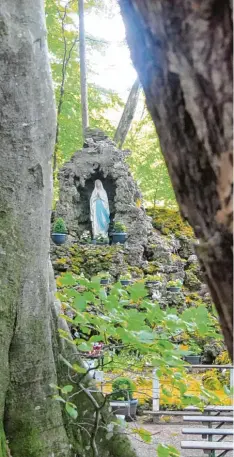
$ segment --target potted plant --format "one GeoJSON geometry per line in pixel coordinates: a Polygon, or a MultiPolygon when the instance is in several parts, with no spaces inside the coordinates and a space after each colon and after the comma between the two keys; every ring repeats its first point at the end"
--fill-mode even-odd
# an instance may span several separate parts
{"type": "Polygon", "coordinates": [[[100,280],[100,284],[105,285],[106,285],[110,284],[111,278],[111,276],[109,272],[100,272],[98,275],[98,277],[102,278],[100,280]]]}
{"type": "Polygon", "coordinates": [[[126,273],[121,275],[120,276],[120,281],[121,285],[126,286],[131,284],[132,282],[132,278],[130,273],[126,273]]]}
{"type": "Polygon", "coordinates": [[[53,231],[51,237],[54,243],[58,245],[61,245],[65,243],[66,241],[67,235],[67,231],[65,223],[63,219],[62,218],[58,218],[55,222],[53,226],[53,231]]]}
{"type": "Polygon", "coordinates": [[[91,235],[90,231],[86,230],[87,231],[84,231],[80,237],[79,243],[80,242],[82,244],[90,244],[92,239],[91,240],[91,235]]]}
{"type": "Polygon", "coordinates": [[[191,364],[195,365],[199,365],[201,362],[201,355],[200,355],[202,351],[200,347],[194,342],[192,341],[193,342],[189,342],[188,355],[186,355],[184,356],[184,360],[191,364]]]}
{"type": "Polygon", "coordinates": [[[98,235],[93,241],[93,244],[100,245],[108,245],[109,243],[109,239],[106,235],[106,237],[102,235],[98,235]]]}
{"type": "Polygon", "coordinates": [[[138,401],[137,399],[133,399],[133,393],[136,389],[135,385],[132,380],[128,378],[121,377],[114,380],[112,384],[112,391],[110,404],[112,408],[112,412],[116,414],[125,416],[126,419],[132,420],[136,418],[136,413],[138,401]]]}
{"type": "Polygon", "coordinates": [[[179,292],[183,284],[181,280],[177,280],[173,281],[169,281],[167,284],[167,290],[171,292],[179,292]]]}
{"type": "Polygon", "coordinates": [[[123,223],[119,222],[115,222],[114,225],[113,231],[111,235],[112,237],[112,243],[114,244],[121,243],[119,244],[124,244],[127,238],[126,226],[123,223]]]}
{"type": "Polygon", "coordinates": [[[150,287],[152,286],[161,284],[162,280],[162,276],[159,274],[157,275],[148,275],[146,276],[146,280],[145,282],[146,286],[150,287]]]}

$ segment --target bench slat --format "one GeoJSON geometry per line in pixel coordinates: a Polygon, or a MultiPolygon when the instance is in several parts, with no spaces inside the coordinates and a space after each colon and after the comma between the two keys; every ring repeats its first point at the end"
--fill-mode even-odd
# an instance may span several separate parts
{"type": "Polygon", "coordinates": [[[196,449],[215,450],[232,450],[234,447],[234,443],[230,442],[224,442],[226,441],[220,442],[219,442],[199,441],[181,441],[181,448],[184,449],[196,449]]]}
{"type": "Polygon", "coordinates": [[[189,416],[183,416],[183,420],[185,421],[208,422],[218,422],[223,423],[221,422],[233,423],[234,419],[233,417],[229,416],[209,416],[205,415],[197,416],[191,416],[187,415],[189,416]]]}
{"type": "Polygon", "coordinates": [[[231,429],[227,429],[221,428],[222,429],[200,428],[185,428],[181,430],[183,434],[191,434],[212,435],[232,435],[234,434],[234,430],[230,428],[231,429]]]}
{"type": "MultiPolygon", "coordinates": [[[[217,406],[215,405],[213,406],[211,405],[204,407],[204,411],[224,412],[230,411],[234,411],[234,406],[232,405],[228,406],[226,405],[222,406],[218,405],[217,406]]],[[[187,406],[189,407],[185,407],[185,410],[197,411],[201,411],[198,407],[194,406],[187,406]]]]}

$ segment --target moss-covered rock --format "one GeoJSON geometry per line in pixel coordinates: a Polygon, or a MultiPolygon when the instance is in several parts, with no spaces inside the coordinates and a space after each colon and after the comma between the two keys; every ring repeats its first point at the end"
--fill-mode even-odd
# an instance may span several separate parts
{"type": "Polygon", "coordinates": [[[192,229],[187,222],[183,221],[180,215],[179,211],[167,208],[157,207],[147,210],[147,214],[152,217],[152,221],[154,228],[155,228],[165,235],[174,234],[178,237],[183,235],[189,238],[194,238],[194,234],[192,229]]]}
{"type": "Polygon", "coordinates": [[[188,270],[185,273],[185,278],[184,285],[191,291],[199,291],[201,287],[202,283],[201,282],[193,272],[194,271],[188,270]]]}

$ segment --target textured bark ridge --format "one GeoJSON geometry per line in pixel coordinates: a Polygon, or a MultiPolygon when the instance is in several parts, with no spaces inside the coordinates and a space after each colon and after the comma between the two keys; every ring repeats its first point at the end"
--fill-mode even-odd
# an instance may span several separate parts
{"type": "Polygon", "coordinates": [[[199,241],[197,252],[219,315],[229,353],[232,354],[233,345],[232,268],[232,135],[232,27],[230,2],[226,0],[222,2],[211,0],[200,1],[138,0],[119,0],[126,28],[132,58],[146,95],[147,103],[159,136],[163,152],[182,214],[192,226],[199,241]]]}
{"type": "MultiPolygon", "coordinates": [[[[55,108],[46,42],[43,0],[2,0],[0,6],[0,129],[1,136],[0,147],[0,290],[0,358],[1,362],[0,385],[0,457],[6,457],[5,434],[13,457],[92,457],[92,451],[81,434],[74,434],[71,426],[58,403],[52,399],[52,394],[49,384],[68,383],[60,359],[60,353],[68,359],[71,353],[66,347],[61,349],[57,328],[59,323],[54,308],[54,298],[49,286],[49,249],[52,181],[51,162],[55,136],[55,108]]],[[[109,443],[102,430],[102,436],[97,435],[98,448],[102,457],[120,457],[116,435],[109,443]]],[[[94,411],[86,399],[79,397],[78,409],[86,413],[86,419],[93,417],[94,411]]],[[[123,444],[128,450],[127,457],[136,457],[127,440],[123,438],[123,444]]]]}

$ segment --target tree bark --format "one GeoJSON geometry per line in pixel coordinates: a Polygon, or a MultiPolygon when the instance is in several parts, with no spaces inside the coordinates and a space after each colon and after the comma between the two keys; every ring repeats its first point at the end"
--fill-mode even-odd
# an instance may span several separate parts
{"type": "Polygon", "coordinates": [[[131,52],[132,59],[145,92],[148,108],[155,124],[181,213],[189,221],[199,241],[197,252],[206,276],[206,280],[218,312],[229,354],[233,357],[233,304],[232,295],[233,283],[232,236],[232,165],[233,161],[232,128],[232,31],[231,6],[229,0],[221,2],[214,0],[195,1],[169,0],[119,0],[126,28],[128,42],[131,52]]]}
{"type": "MultiPolygon", "coordinates": [[[[55,140],[56,122],[55,107],[46,41],[43,0],[2,0],[0,7],[0,133],[1,137],[0,146],[0,292],[0,358],[1,362],[0,385],[0,457],[6,457],[6,437],[12,456],[20,457],[93,457],[92,447],[88,441],[85,423],[93,421],[95,410],[82,392],[76,399],[81,426],[71,421],[59,403],[53,399],[50,384],[60,385],[69,384],[67,368],[62,362],[62,357],[74,362],[79,360],[71,345],[60,340],[58,330],[60,323],[54,298],[53,275],[50,269],[49,257],[50,219],[52,195],[52,154],[55,140]]],[[[120,457],[117,434],[110,440],[105,428],[98,428],[96,439],[98,453],[103,457],[120,457]]],[[[128,451],[128,457],[137,457],[124,436],[121,441],[128,451]]],[[[111,420],[108,409],[103,409],[101,426],[111,420]]],[[[87,376],[85,386],[91,382],[87,376]]]]}
{"type": "Polygon", "coordinates": [[[119,123],[117,129],[115,133],[114,140],[120,149],[121,149],[126,137],[132,122],[138,102],[140,89],[140,83],[138,78],[137,78],[132,87],[129,96],[125,105],[124,110],[119,123]]]}
{"type": "Polygon", "coordinates": [[[13,457],[37,456],[46,457],[51,455],[62,456],[69,456],[69,442],[63,423],[60,405],[53,401],[50,395],[49,384],[57,381],[56,370],[52,348],[49,314],[48,287],[48,266],[50,227],[50,217],[52,182],[51,177],[51,164],[55,130],[55,109],[50,71],[47,54],[46,35],[42,1],[38,0],[23,2],[15,0],[2,0],[0,10],[1,35],[0,46],[0,75],[1,97],[0,108],[1,114],[0,211],[1,251],[0,271],[1,285],[0,289],[1,317],[0,326],[1,344],[0,407],[2,424],[4,416],[4,427],[13,457]]]}
{"type": "Polygon", "coordinates": [[[80,73],[81,95],[82,117],[83,134],[85,137],[85,132],[87,127],[89,127],[88,105],[87,84],[87,80],[86,57],[85,36],[84,13],[84,0],[79,0],[78,4],[79,6],[79,40],[80,62],[80,73]]]}

